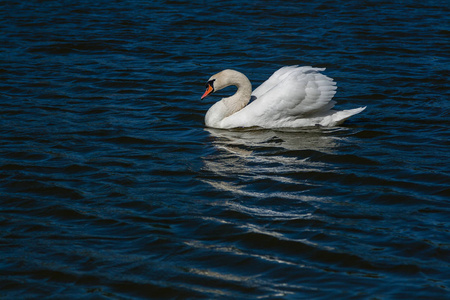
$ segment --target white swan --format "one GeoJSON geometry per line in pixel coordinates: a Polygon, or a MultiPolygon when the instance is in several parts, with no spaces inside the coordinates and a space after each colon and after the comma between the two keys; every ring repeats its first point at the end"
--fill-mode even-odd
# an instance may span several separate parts
{"type": "Polygon", "coordinates": [[[331,100],[336,92],[336,83],[330,78],[320,73],[326,68],[287,66],[278,70],[267,80],[252,92],[251,83],[245,75],[237,71],[231,70],[224,70],[212,76],[206,84],[207,89],[201,98],[202,100],[214,92],[235,84],[238,88],[235,94],[216,103],[207,111],[205,118],[205,123],[208,127],[224,129],[243,127],[284,128],[295,128],[320,125],[325,126],[334,126],[340,124],[353,115],[362,112],[366,107],[340,111],[331,110],[336,102],[331,100]],[[253,101],[249,104],[251,97],[253,101]]]}

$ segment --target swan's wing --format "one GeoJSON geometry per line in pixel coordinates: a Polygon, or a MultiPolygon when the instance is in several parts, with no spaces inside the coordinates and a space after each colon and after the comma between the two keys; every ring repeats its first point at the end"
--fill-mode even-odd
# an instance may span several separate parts
{"type": "MultiPolygon", "coordinates": [[[[275,72],[264,82],[257,88],[252,92],[252,96],[258,98],[262,95],[264,94],[282,81],[292,73],[299,69],[297,66],[287,66],[281,68],[275,72]]],[[[305,68],[311,68],[309,67],[302,67],[305,68]]]]}
{"type": "Polygon", "coordinates": [[[297,119],[313,117],[323,115],[327,113],[334,106],[335,102],[331,100],[336,92],[336,83],[330,78],[318,72],[326,69],[307,67],[294,67],[284,67],[274,73],[270,78],[254,91],[252,96],[257,98],[243,109],[228,117],[223,120],[224,124],[228,127],[253,126],[270,127],[283,127],[297,119]]]}
{"type": "Polygon", "coordinates": [[[288,116],[306,117],[321,112],[330,110],[336,104],[331,100],[336,92],[336,83],[330,78],[318,72],[326,69],[323,68],[301,67],[283,67],[272,75],[269,80],[261,85],[262,88],[258,87],[253,94],[256,98],[253,103],[253,109],[258,108],[259,114],[269,114],[276,112],[288,116]]]}

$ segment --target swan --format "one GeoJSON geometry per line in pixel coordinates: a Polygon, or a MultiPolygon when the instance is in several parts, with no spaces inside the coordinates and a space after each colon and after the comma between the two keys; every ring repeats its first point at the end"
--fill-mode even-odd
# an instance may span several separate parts
{"type": "Polygon", "coordinates": [[[205,125],[212,128],[225,129],[253,127],[270,128],[296,128],[312,126],[335,126],[341,124],[350,117],[363,111],[366,107],[340,111],[332,110],[335,103],[332,99],[336,92],[336,83],[330,78],[321,74],[326,68],[315,68],[308,66],[301,67],[297,66],[287,66],[279,69],[268,79],[252,92],[252,85],[248,78],[240,72],[229,69],[224,70],[210,77],[206,85],[206,92],[202,95],[201,100],[215,92],[232,85],[237,87],[236,93],[230,97],[224,98],[212,105],[205,115],[205,125]]]}

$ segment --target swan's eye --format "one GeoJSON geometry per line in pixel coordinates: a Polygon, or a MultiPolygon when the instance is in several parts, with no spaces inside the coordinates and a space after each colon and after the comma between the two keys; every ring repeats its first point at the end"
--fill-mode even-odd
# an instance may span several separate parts
{"type": "Polygon", "coordinates": [[[214,84],[213,84],[215,80],[215,79],[208,81],[205,86],[207,87],[211,86],[214,90],[214,84]]]}

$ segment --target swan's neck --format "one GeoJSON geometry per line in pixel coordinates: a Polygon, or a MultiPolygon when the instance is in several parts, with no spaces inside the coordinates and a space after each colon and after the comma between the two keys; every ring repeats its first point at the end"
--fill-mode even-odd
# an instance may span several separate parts
{"type": "Polygon", "coordinates": [[[236,72],[230,80],[228,85],[236,85],[237,89],[236,93],[230,97],[224,98],[221,100],[227,108],[226,117],[231,115],[235,113],[243,108],[249,103],[251,96],[252,90],[252,86],[248,78],[242,73],[236,72]]]}
{"type": "Polygon", "coordinates": [[[239,72],[232,70],[225,70],[211,77],[215,82],[215,87],[217,91],[229,86],[233,85],[237,87],[236,93],[230,97],[224,98],[220,101],[214,104],[208,111],[205,117],[205,123],[208,127],[221,128],[223,127],[221,123],[226,118],[243,109],[249,102],[251,97],[252,89],[251,83],[245,75],[239,72]]]}

